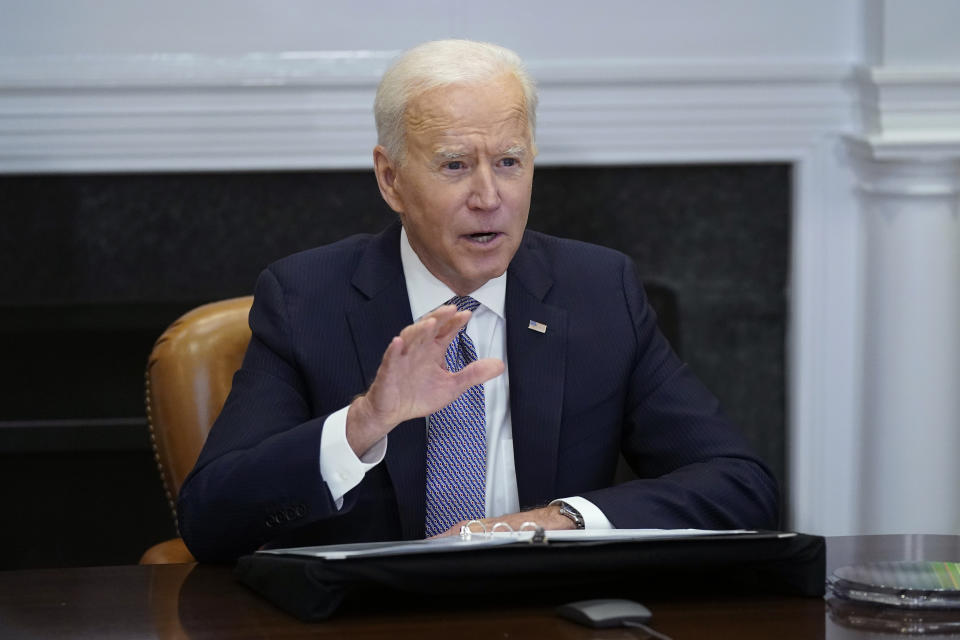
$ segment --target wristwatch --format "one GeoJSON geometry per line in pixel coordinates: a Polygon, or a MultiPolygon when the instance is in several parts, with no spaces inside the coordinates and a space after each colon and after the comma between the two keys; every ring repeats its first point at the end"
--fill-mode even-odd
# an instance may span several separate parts
{"type": "Polygon", "coordinates": [[[581,530],[585,528],[585,522],[580,512],[564,501],[559,501],[558,504],[560,509],[559,513],[573,521],[575,528],[581,530]]]}

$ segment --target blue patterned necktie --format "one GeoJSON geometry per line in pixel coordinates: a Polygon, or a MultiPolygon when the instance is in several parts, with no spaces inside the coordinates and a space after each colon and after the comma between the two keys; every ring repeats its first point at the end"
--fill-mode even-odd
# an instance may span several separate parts
{"type": "MultiPolygon", "coordinates": [[[[426,508],[425,529],[427,537],[444,532],[458,521],[484,518],[486,451],[484,389],[482,384],[468,388],[454,402],[428,417],[426,464],[426,508]]],[[[449,371],[456,372],[477,359],[476,348],[463,326],[447,348],[445,359],[449,371]]],[[[456,296],[445,304],[455,304],[459,310],[475,310],[480,303],[469,297],[456,296]]]]}

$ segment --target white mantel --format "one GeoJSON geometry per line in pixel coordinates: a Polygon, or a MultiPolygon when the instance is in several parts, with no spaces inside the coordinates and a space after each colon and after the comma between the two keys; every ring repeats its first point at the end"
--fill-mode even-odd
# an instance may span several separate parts
{"type": "Polygon", "coordinates": [[[465,0],[349,3],[313,0],[213,0],[152,3],[123,0],[0,0],[0,172],[267,168],[358,168],[371,166],[373,93],[385,66],[397,52],[425,39],[456,36],[493,40],[517,50],[528,63],[541,88],[540,164],[730,161],[753,158],[791,159],[816,131],[851,130],[852,98],[842,85],[858,55],[861,21],[856,4],[817,0],[771,3],[761,0],[682,0],[666,3],[650,0],[605,0],[596,6],[573,1],[542,0],[471,2],[465,0]]]}
{"type": "MultiPolygon", "coordinates": [[[[870,231],[878,196],[901,178],[919,167],[950,174],[960,153],[960,53],[948,25],[960,24],[960,4],[945,0],[789,0],[714,0],[571,2],[410,2],[327,3],[304,0],[168,2],[149,8],[127,0],[19,2],[0,0],[0,173],[369,167],[374,138],[371,107],[376,81],[394,52],[428,38],[452,36],[494,40],[516,49],[526,59],[541,89],[538,135],[541,165],[628,164],[763,161],[790,162],[794,168],[788,407],[791,527],[827,535],[887,531],[892,525],[874,513],[884,485],[912,468],[888,465],[897,425],[875,424],[876,408],[908,412],[921,409],[898,392],[898,377],[870,373],[878,360],[892,373],[910,352],[887,349],[870,330],[876,313],[890,314],[886,336],[932,329],[936,322],[896,314],[882,289],[899,270],[884,270],[889,252],[904,249],[870,231]]],[[[960,410],[945,401],[919,449],[939,446],[960,410]]],[[[949,254],[956,191],[940,194],[939,209],[942,252],[949,254]]],[[[960,292],[960,274],[943,262],[928,301],[946,286],[960,292]]],[[[919,512],[899,530],[931,532],[936,523],[919,512]]],[[[909,188],[910,211],[902,224],[922,219],[924,205],[909,188]]],[[[936,371],[960,389],[960,373],[947,362],[936,371]]],[[[941,343],[958,350],[957,328],[941,343]]],[[[953,479],[929,468],[925,477],[953,479]]]]}
{"type": "MultiPolygon", "coordinates": [[[[198,55],[62,56],[0,59],[0,171],[8,172],[340,168],[370,168],[375,138],[371,105],[378,80],[395,51],[357,51],[349,52],[252,54],[231,58],[198,55]]],[[[538,120],[539,165],[623,164],[708,161],[791,160],[825,131],[853,131],[853,97],[848,85],[852,70],[846,65],[815,62],[702,61],[658,62],[627,58],[533,59],[527,62],[538,83],[541,99],[538,120]]]]}

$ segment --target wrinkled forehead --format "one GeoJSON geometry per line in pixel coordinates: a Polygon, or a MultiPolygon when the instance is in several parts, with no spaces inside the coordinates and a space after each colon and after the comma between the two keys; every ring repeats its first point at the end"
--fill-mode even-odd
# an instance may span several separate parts
{"type": "Polygon", "coordinates": [[[439,136],[477,133],[496,137],[513,138],[512,145],[519,144],[531,134],[525,95],[518,80],[511,75],[505,75],[485,82],[452,84],[432,88],[422,92],[409,102],[404,114],[404,125],[407,136],[426,136],[434,138],[439,136]]]}

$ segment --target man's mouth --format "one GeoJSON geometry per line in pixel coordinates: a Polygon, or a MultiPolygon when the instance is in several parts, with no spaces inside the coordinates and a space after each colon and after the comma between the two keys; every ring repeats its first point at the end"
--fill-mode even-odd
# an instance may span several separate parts
{"type": "Polygon", "coordinates": [[[484,232],[482,233],[474,233],[467,235],[470,239],[479,243],[487,243],[493,240],[498,234],[497,232],[484,232]]]}

